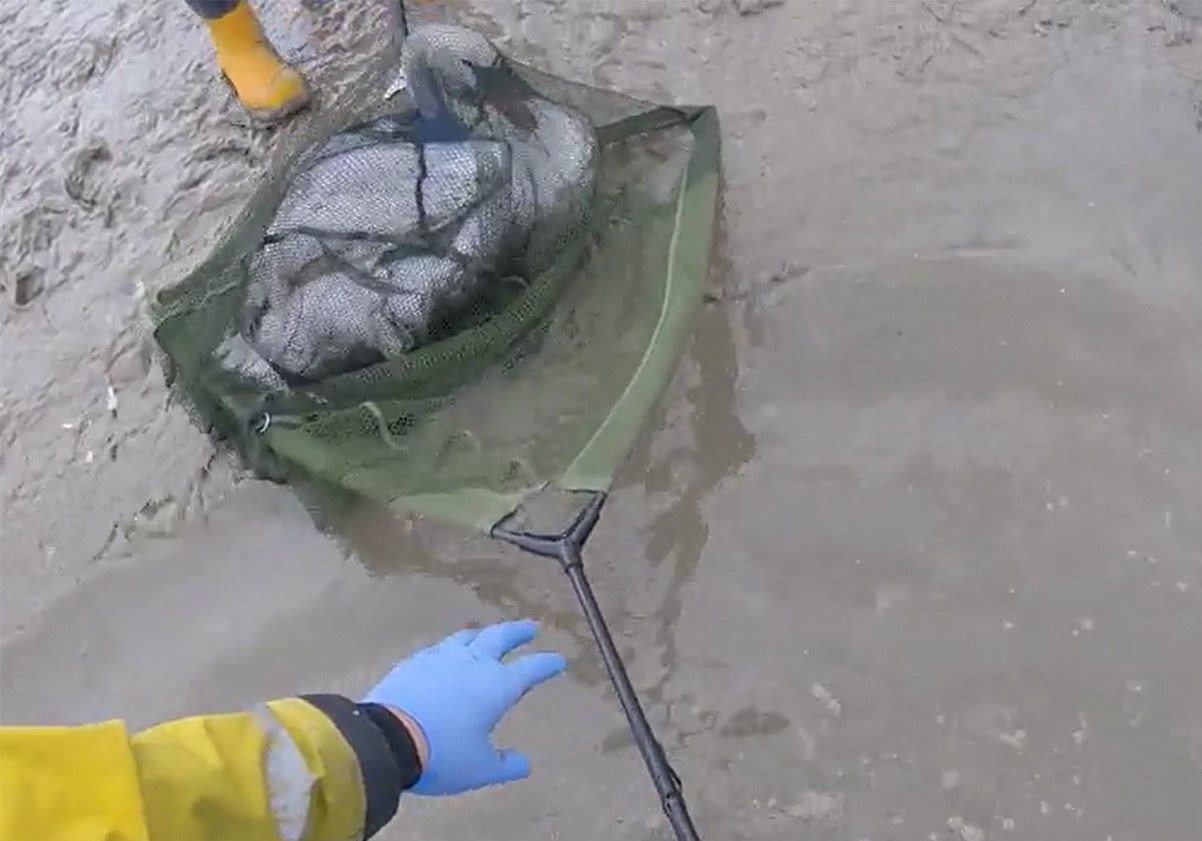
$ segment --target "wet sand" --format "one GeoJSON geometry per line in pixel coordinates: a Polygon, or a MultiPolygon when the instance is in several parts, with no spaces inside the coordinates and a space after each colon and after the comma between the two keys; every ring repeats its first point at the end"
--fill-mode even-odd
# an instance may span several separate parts
{"type": "MultiPolygon", "coordinates": [[[[724,124],[724,232],[713,292],[674,387],[626,467],[590,551],[592,575],[651,716],[683,777],[703,837],[711,839],[984,839],[1168,841],[1196,836],[1202,817],[1202,677],[1191,654],[1202,645],[1202,168],[1202,37],[1186,3],[985,2],[981,3],[785,3],[746,15],[720,1],[546,2],[443,7],[555,72],[657,98],[718,104],[724,124]]],[[[238,202],[271,137],[246,129],[213,76],[203,36],[181,7],[130,11],[105,1],[71,17],[38,3],[6,22],[17,72],[5,79],[3,218],[3,277],[41,271],[42,294],[4,315],[0,715],[6,723],[125,717],[134,725],[300,691],[361,692],[404,652],[467,622],[533,614],[572,661],[570,676],[529,697],[499,733],[534,756],[533,781],[448,802],[410,800],[389,838],[617,838],[665,838],[656,803],[566,585],[554,567],[460,532],[365,514],[339,525],[344,541],[323,538],[288,491],[237,478],[167,397],[136,336],[136,285],[181,269],[238,202]]],[[[340,22],[303,8],[278,34],[317,79],[335,78],[373,13],[360,2],[341,4],[340,22]]]]}

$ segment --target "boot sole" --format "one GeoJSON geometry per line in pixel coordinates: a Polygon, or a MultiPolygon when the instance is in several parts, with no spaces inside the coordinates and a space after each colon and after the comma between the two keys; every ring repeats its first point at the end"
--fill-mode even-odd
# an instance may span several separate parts
{"type": "Polygon", "coordinates": [[[312,103],[312,95],[307,91],[298,95],[276,107],[267,109],[253,109],[246,106],[240,99],[234,86],[226,74],[221,70],[220,76],[233,98],[237,101],[254,124],[260,127],[266,127],[274,124],[307,108],[312,103]]]}

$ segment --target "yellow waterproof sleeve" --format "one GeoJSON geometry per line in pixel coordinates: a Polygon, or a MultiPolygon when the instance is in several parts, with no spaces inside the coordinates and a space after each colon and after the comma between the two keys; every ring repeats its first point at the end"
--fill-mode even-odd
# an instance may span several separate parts
{"type": "Polygon", "coordinates": [[[158,725],[131,737],[120,721],[73,727],[0,727],[0,841],[95,841],[225,841],[344,841],[363,837],[366,808],[359,758],[327,714],[302,699],[287,699],[244,713],[187,718],[158,725]]]}

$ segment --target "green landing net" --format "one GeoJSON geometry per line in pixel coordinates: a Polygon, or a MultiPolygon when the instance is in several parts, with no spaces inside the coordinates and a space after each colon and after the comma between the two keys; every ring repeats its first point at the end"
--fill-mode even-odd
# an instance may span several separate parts
{"type": "Polygon", "coordinates": [[[153,296],[150,314],[177,391],[203,426],[261,476],[282,483],[334,488],[388,507],[475,529],[560,560],[572,577],[666,810],[680,838],[695,838],[676,779],[646,724],[583,574],[579,555],[616,472],[669,381],[688,341],[707,279],[719,184],[719,126],[715,109],[652,104],[557,78],[501,56],[483,37],[458,27],[427,26],[410,33],[399,56],[323,110],[321,126],[291,141],[241,216],[199,268],[153,296]],[[530,500],[549,491],[565,491],[580,507],[551,536],[526,534],[516,525],[530,500]]]}

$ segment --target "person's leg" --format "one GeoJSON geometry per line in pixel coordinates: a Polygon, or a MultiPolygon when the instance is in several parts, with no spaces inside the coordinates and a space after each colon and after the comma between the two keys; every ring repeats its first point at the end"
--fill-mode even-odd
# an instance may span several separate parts
{"type": "Polygon", "coordinates": [[[279,119],[298,110],[308,104],[310,97],[306,84],[298,72],[282,61],[269,42],[247,0],[184,0],[206,22],[220,69],[249,113],[257,119],[267,121],[279,119]]]}
{"type": "Polygon", "coordinates": [[[190,7],[200,16],[207,19],[212,19],[220,17],[232,11],[237,4],[239,0],[185,0],[190,7]]]}

